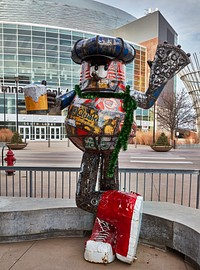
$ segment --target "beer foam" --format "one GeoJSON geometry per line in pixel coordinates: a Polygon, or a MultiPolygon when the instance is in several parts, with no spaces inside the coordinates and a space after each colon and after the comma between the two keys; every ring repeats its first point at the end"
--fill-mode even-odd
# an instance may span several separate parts
{"type": "Polygon", "coordinates": [[[47,93],[46,88],[46,86],[44,85],[31,84],[24,87],[24,93],[25,97],[31,97],[33,101],[38,102],[39,97],[46,94],[47,93]]]}

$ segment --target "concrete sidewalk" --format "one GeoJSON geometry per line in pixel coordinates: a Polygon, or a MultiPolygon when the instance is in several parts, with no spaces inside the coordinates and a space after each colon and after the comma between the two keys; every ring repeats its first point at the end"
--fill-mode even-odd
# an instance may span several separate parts
{"type": "Polygon", "coordinates": [[[190,265],[186,263],[180,255],[171,251],[164,251],[156,249],[152,247],[141,244],[139,244],[137,251],[137,260],[131,265],[123,263],[116,259],[115,261],[110,264],[104,265],[96,264],[85,261],[83,257],[85,238],[59,238],[57,239],[52,239],[36,241],[25,242],[4,244],[0,244],[0,269],[3,270],[73,270],[99,270],[103,269],[118,270],[126,269],[145,270],[190,270],[194,269],[190,265]]]}

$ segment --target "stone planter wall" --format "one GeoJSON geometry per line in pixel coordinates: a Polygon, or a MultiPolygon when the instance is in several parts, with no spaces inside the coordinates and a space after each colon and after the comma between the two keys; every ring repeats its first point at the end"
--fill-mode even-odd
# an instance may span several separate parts
{"type": "Polygon", "coordinates": [[[27,143],[21,143],[17,144],[7,143],[7,146],[12,150],[19,150],[24,149],[27,145],[27,143]]]}
{"type": "Polygon", "coordinates": [[[150,146],[154,151],[159,152],[167,152],[171,150],[172,148],[172,146],[162,146],[152,145],[150,146]]]}

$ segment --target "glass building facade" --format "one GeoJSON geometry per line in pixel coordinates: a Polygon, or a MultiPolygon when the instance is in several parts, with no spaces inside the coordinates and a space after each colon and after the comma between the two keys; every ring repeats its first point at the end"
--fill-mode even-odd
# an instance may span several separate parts
{"type": "MultiPolygon", "coordinates": [[[[80,66],[74,63],[71,59],[71,49],[76,41],[80,39],[92,37],[97,34],[58,27],[51,27],[42,25],[23,23],[14,23],[2,22],[0,25],[0,77],[1,81],[0,102],[0,128],[7,127],[13,130],[18,129],[26,140],[45,140],[49,138],[59,140],[66,137],[64,123],[65,113],[62,115],[27,115],[25,110],[24,101],[23,88],[26,84],[33,83],[39,83],[43,80],[47,80],[47,86],[51,91],[55,91],[59,94],[64,93],[73,89],[75,85],[79,83],[80,71],[80,66]]],[[[145,75],[146,65],[146,48],[132,43],[136,50],[136,57],[133,63],[126,65],[126,83],[136,90],[145,91],[146,79],[145,75]]],[[[140,116],[146,114],[146,120],[149,121],[149,116],[148,112],[141,112],[140,108],[136,114],[137,124],[141,125],[140,116]]]]}

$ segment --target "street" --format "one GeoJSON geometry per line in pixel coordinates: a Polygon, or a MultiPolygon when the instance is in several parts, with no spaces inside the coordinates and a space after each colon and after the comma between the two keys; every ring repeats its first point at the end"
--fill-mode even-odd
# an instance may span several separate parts
{"type": "MultiPolygon", "coordinates": [[[[121,151],[119,155],[119,168],[155,168],[178,169],[200,169],[200,149],[196,148],[180,149],[173,149],[168,152],[156,152],[151,149],[150,146],[138,145],[136,146],[129,143],[127,151],[121,151]]],[[[40,141],[32,141],[28,143],[27,147],[22,150],[13,150],[14,154],[16,158],[15,166],[68,166],[79,167],[81,163],[82,155],[82,151],[75,147],[71,142],[65,141],[51,141],[49,146],[47,141],[42,142],[40,141]]],[[[5,158],[6,152],[6,148],[3,154],[5,158]]]]}

